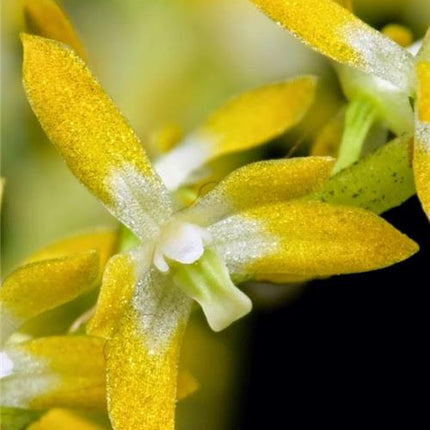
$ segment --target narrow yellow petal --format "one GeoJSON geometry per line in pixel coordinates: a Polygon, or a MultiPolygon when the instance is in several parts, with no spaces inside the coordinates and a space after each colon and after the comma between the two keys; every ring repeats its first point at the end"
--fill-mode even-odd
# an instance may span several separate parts
{"type": "Polygon", "coordinates": [[[118,239],[118,231],[115,229],[101,229],[92,232],[75,235],[51,244],[31,255],[25,262],[27,263],[39,261],[47,259],[58,258],[90,250],[96,250],[100,258],[100,269],[103,270],[107,261],[116,250],[118,239]]]}
{"type": "Polygon", "coordinates": [[[154,171],[136,135],[79,57],[59,42],[35,36],[23,34],[22,38],[24,49],[24,62],[23,66],[24,82],[28,98],[37,117],[48,136],[62,154],[71,170],[121,221],[142,238],[146,238],[157,233],[158,224],[164,222],[171,213],[170,200],[166,190],[154,171]]]}
{"type": "Polygon", "coordinates": [[[321,189],[330,176],[334,160],[329,157],[305,157],[301,158],[286,159],[258,162],[250,164],[236,170],[219,183],[214,189],[202,198],[198,200],[196,204],[182,214],[187,219],[202,225],[208,225],[226,216],[246,209],[271,203],[293,199],[321,189]]]}
{"type": "Polygon", "coordinates": [[[305,76],[284,82],[267,85],[241,94],[228,102],[223,106],[211,114],[203,124],[186,138],[168,154],[156,162],[156,169],[169,189],[175,189],[183,182],[191,172],[205,163],[219,156],[248,149],[266,142],[281,134],[299,122],[310,107],[315,97],[316,79],[310,76],[305,76]]]}
{"type": "Polygon", "coordinates": [[[174,148],[180,141],[183,137],[184,132],[180,127],[174,124],[170,124],[158,130],[154,134],[152,138],[152,143],[154,150],[159,154],[166,153],[174,148]]]}
{"type": "Polygon", "coordinates": [[[416,63],[423,62],[430,62],[430,27],[429,27],[423,39],[422,44],[416,56],[416,63]]]}
{"type": "Polygon", "coordinates": [[[30,409],[43,409],[53,407],[63,407],[106,410],[105,367],[104,352],[105,340],[86,336],[52,336],[54,337],[41,338],[8,347],[1,353],[3,362],[7,364],[7,370],[0,384],[4,394],[3,405],[13,407],[22,407],[30,409]]]}
{"type": "Polygon", "coordinates": [[[418,250],[418,246],[406,236],[402,234],[381,218],[374,214],[361,209],[327,204],[319,202],[295,201],[287,203],[279,203],[267,206],[256,207],[232,217],[225,219],[210,227],[210,232],[215,239],[217,248],[225,257],[232,273],[247,273],[253,275],[260,273],[281,273],[302,275],[315,277],[366,271],[382,268],[406,259],[418,250]]]}
{"type": "Polygon", "coordinates": [[[148,272],[146,279],[140,285],[132,302],[117,329],[113,338],[106,344],[108,407],[111,421],[115,430],[141,429],[162,430],[170,430],[174,428],[174,417],[178,376],[177,372],[180,348],[184,329],[189,315],[191,302],[180,290],[156,272],[148,272]]]}
{"type": "Polygon", "coordinates": [[[73,412],[63,409],[51,409],[38,420],[30,425],[26,430],[104,430],[104,428],[99,426],[94,423],[87,420],[73,412]]]}
{"type": "Polygon", "coordinates": [[[417,104],[416,108],[418,121],[422,123],[430,123],[430,60],[427,62],[419,62],[416,67],[417,81],[417,104]]]}
{"type": "Polygon", "coordinates": [[[249,92],[244,93],[230,101],[212,114],[202,125],[197,132],[203,136],[207,135],[212,148],[210,158],[214,158],[224,154],[244,150],[264,142],[280,134],[300,121],[309,108],[315,98],[316,81],[315,77],[300,77],[289,81],[268,85],[249,92]]]}
{"type": "Polygon", "coordinates": [[[322,129],[316,138],[312,146],[311,151],[311,156],[330,156],[336,158],[338,153],[343,133],[345,114],[344,109],[332,117],[322,129]]]}
{"type": "Polygon", "coordinates": [[[180,369],[178,375],[177,399],[180,400],[187,397],[195,392],[199,388],[199,384],[195,377],[188,371],[180,369]]]}
{"type": "Polygon", "coordinates": [[[86,59],[85,51],[73,27],[65,13],[55,1],[51,0],[24,0],[24,14],[27,31],[33,34],[60,41],[71,47],[81,58],[86,59]]]}
{"type": "Polygon", "coordinates": [[[139,272],[148,268],[150,263],[148,249],[139,248],[136,252],[132,252],[116,255],[110,259],[106,267],[96,308],[96,313],[87,326],[87,333],[104,338],[110,338],[124,311],[127,308],[139,278],[139,272]],[[146,256],[149,261],[144,262],[146,256]]]}
{"type": "Polygon", "coordinates": [[[416,123],[413,164],[415,183],[419,199],[428,218],[430,219],[430,62],[419,62],[416,69],[417,75],[417,82],[416,123]]]}
{"type": "Polygon", "coordinates": [[[357,68],[365,72],[374,74],[390,82],[404,91],[411,93],[413,89],[412,56],[404,49],[357,18],[349,11],[331,0],[252,0],[264,13],[315,49],[337,61],[357,68]]]}
{"type": "Polygon", "coordinates": [[[0,316],[2,328],[1,332],[3,341],[27,320],[74,299],[94,286],[99,274],[99,257],[96,251],[89,251],[64,257],[35,262],[20,267],[9,275],[5,280],[0,291],[0,316]]]}

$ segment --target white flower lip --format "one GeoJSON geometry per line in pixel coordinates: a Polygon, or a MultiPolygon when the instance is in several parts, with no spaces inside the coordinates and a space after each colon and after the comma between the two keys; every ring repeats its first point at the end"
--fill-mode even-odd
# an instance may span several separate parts
{"type": "Polygon", "coordinates": [[[202,228],[194,224],[177,221],[173,221],[162,227],[160,235],[154,250],[153,263],[161,272],[167,272],[169,267],[165,257],[183,264],[191,264],[198,260],[203,255],[204,249],[204,244],[209,238],[209,234],[202,228]]]}

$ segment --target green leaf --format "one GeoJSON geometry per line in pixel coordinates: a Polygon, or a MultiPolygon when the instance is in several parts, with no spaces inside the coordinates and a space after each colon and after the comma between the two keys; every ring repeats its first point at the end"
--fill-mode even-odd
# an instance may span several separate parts
{"type": "Polygon", "coordinates": [[[412,140],[409,135],[395,139],[368,156],[363,158],[353,165],[343,170],[331,178],[326,184],[322,191],[312,195],[312,199],[316,199],[326,202],[360,207],[377,213],[381,213],[399,205],[415,194],[415,190],[412,167],[412,140]]]}

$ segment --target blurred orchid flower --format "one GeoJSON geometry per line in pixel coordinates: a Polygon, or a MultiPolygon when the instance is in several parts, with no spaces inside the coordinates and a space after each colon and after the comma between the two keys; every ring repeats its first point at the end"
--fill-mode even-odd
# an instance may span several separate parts
{"type": "MultiPolygon", "coordinates": [[[[375,30],[353,15],[350,11],[331,0],[304,0],[300,2],[289,0],[251,0],[267,15],[312,47],[340,64],[338,68],[345,93],[352,100],[346,115],[346,126],[335,172],[340,171],[359,158],[362,142],[371,124],[376,117],[383,119],[395,134],[413,133],[415,137],[413,153],[413,161],[416,190],[425,212],[430,218],[430,109],[429,105],[430,89],[430,37],[428,32],[418,52],[415,56],[388,37],[375,30]],[[409,98],[415,98],[415,114],[410,106],[409,98]]],[[[407,43],[407,37],[394,38],[402,43],[407,43]]],[[[392,28],[387,35],[394,33],[392,28]]],[[[394,30],[397,36],[400,31],[394,30]]]]}

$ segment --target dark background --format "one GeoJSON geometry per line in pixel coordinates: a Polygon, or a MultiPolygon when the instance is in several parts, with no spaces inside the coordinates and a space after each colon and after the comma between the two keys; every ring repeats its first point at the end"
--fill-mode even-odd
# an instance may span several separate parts
{"type": "Polygon", "coordinates": [[[242,389],[240,414],[235,427],[240,429],[261,428],[302,428],[310,424],[317,428],[323,425],[341,425],[346,429],[357,423],[369,426],[379,423],[384,428],[393,425],[402,428],[428,428],[428,404],[425,398],[428,391],[428,291],[429,285],[428,271],[430,263],[430,226],[415,196],[400,207],[387,212],[384,217],[396,227],[418,242],[421,248],[420,252],[408,260],[386,269],[355,275],[333,277],[327,280],[312,282],[296,300],[276,310],[254,312],[250,325],[248,367],[242,389]]]}

